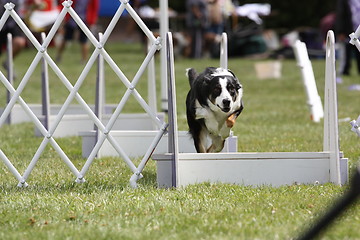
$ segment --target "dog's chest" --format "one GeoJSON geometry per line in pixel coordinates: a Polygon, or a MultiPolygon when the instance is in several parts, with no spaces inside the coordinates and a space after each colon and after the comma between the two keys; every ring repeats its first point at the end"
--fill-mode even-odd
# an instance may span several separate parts
{"type": "Polygon", "coordinates": [[[198,101],[196,101],[196,119],[204,119],[204,120],[206,127],[210,134],[220,136],[224,138],[228,137],[231,129],[226,127],[225,123],[227,116],[225,113],[212,111],[209,107],[204,107],[200,105],[198,101]]]}

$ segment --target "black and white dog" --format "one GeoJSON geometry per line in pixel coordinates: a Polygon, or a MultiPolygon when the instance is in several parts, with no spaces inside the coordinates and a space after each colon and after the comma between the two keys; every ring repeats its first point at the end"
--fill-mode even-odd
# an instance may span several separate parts
{"type": "Polygon", "coordinates": [[[190,90],[187,96],[186,102],[187,120],[189,128],[189,133],[192,135],[197,152],[201,153],[210,152],[219,152],[223,149],[225,140],[228,137],[236,119],[243,110],[242,96],[243,94],[242,86],[236,76],[229,70],[221,68],[207,67],[206,70],[198,75],[194,69],[187,69],[187,75],[189,79],[190,86],[190,90]],[[208,137],[213,141],[209,147],[207,142],[208,137]]]}

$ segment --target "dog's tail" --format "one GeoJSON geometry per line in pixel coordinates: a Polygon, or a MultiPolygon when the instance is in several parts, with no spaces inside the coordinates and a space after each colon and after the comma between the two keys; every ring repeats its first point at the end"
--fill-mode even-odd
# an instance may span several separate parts
{"type": "Polygon", "coordinates": [[[194,71],[196,70],[192,68],[188,68],[187,70],[186,68],[186,76],[188,77],[190,86],[191,86],[195,79],[196,79],[197,75],[196,71],[194,71]]]}

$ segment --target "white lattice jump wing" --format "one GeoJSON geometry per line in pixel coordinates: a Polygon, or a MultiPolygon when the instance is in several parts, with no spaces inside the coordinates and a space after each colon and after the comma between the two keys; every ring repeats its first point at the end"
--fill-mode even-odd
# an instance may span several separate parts
{"type": "Polygon", "coordinates": [[[106,139],[115,149],[124,160],[134,174],[130,179],[130,184],[136,188],[136,181],[142,177],[141,173],[152,153],[160,140],[166,131],[167,125],[152,110],[136,89],[136,85],[155,54],[161,47],[161,38],[155,38],[154,36],[128,2],[129,1],[122,0],[120,5],[115,15],[104,33],[103,37],[98,41],[77,14],[72,7],[72,1],[68,0],[63,2],[63,8],[48,34],[41,45],[26,25],[17,14],[14,9],[14,4],[10,3],[5,5],[6,10],[0,20],[0,31],[8,18],[12,17],[22,30],[38,52],[16,89],[11,85],[4,75],[0,71],[0,80],[6,88],[11,94],[11,98],[0,116],[0,127],[4,124],[16,102],[19,102],[23,109],[44,137],[40,145],[23,175],[18,172],[4,152],[0,148],[0,157],[5,164],[19,181],[19,186],[27,186],[26,181],[39,159],[46,146],[50,143],[59,155],[76,177],[76,182],[85,182],[84,177],[93,161],[99,149],[106,139]],[[143,158],[138,166],[136,166],[118,143],[114,139],[110,133],[117,119],[120,115],[128,99],[132,94],[144,110],[159,127],[159,131],[155,136],[143,158]],[[126,9],[149,39],[151,43],[150,49],[140,67],[131,82],[126,76],[104,48],[106,42],[123,12],[126,9]],[[66,14],[71,16],[88,38],[95,48],[84,68],[77,79],[74,85],[72,85],[66,75],[56,64],[52,59],[47,52],[47,48],[60,26],[66,14]],[[69,91],[69,94],[57,113],[54,121],[48,130],[45,128],[26,102],[21,98],[21,94],[25,88],[34,70],[39,63],[43,58],[60,80],[69,91]],[[75,98],[79,104],[99,130],[99,137],[95,145],[80,172],[54,139],[54,133],[58,127],[70,105],[75,98]],[[103,124],[86,102],[80,95],[79,91],[91,68],[98,58],[100,54],[106,61],[127,89],[107,123],[103,124]]]}

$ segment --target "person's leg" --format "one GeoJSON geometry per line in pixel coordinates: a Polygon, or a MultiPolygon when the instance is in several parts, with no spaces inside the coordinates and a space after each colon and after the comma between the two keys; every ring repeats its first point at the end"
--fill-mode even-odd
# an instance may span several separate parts
{"type": "Polygon", "coordinates": [[[194,44],[194,58],[200,58],[202,57],[203,47],[203,34],[201,29],[196,29],[195,31],[194,40],[193,38],[194,44]]]}
{"type": "Polygon", "coordinates": [[[23,32],[20,28],[20,27],[16,25],[10,32],[11,32],[13,40],[13,57],[15,58],[21,51],[21,50],[25,48],[26,44],[26,38],[23,32]]]}
{"type": "Polygon", "coordinates": [[[345,51],[345,61],[343,70],[342,75],[348,75],[350,74],[351,62],[353,46],[351,44],[347,43],[346,42],[345,51]]]}
{"type": "Polygon", "coordinates": [[[358,74],[360,74],[360,53],[353,45],[353,47],[355,54],[356,61],[358,74]]]}
{"type": "MultiPolygon", "coordinates": [[[[9,32],[12,36],[12,55],[13,59],[18,56],[21,51],[25,48],[26,44],[26,38],[19,26],[16,26],[11,29],[6,30],[2,33],[1,38],[1,46],[7,45],[8,40],[7,36],[9,32]]],[[[9,70],[9,65],[7,57],[6,58],[2,63],[2,66],[7,70],[9,70]]],[[[13,72],[13,75],[14,79],[17,78],[15,72],[13,72]]]]}
{"type": "Polygon", "coordinates": [[[87,42],[83,43],[81,43],[82,58],[81,61],[83,63],[85,63],[88,59],[89,46],[87,42]]]}
{"type": "Polygon", "coordinates": [[[59,62],[61,61],[62,57],[62,55],[66,47],[67,42],[73,39],[74,31],[75,30],[71,27],[67,25],[65,25],[64,30],[64,37],[59,45],[57,52],[56,61],[59,62]]]}
{"type": "Polygon", "coordinates": [[[25,37],[19,36],[15,37],[14,36],[13,43],[13,57],[15,58],[21,51],[26,45],[26,41],[25,37]]]}
{"type": "Polygon", "coordinates": [[[88,39],[84,32],[79,28],[79,40],[81,47],[81,62],[84,63],[88,60],[88,56],[89,48],[88,39]]]}

